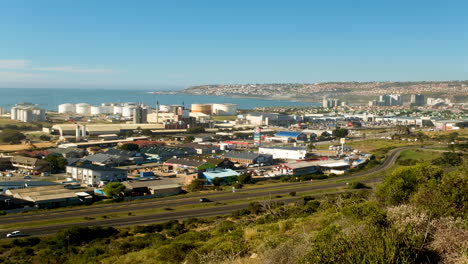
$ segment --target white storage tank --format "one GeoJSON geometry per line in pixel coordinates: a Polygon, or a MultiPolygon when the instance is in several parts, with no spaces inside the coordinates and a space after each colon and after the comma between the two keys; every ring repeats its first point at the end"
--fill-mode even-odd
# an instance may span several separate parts
{"type": "Polygon", "coordinates": [[[10,113],[11,111],[11,119],[13,120],[17,120],[18,118],[18,113],[17,115],[18,111],[18,108],[16,107],[12,107],[10,113]]]}
{"type": "Polygon", "coordinates": [[[117,105],[113,107],[113,114],[122,114],[122,106],[119,106],[117,105]]]}
{"type": "Polygon", "coordinates": [[[172,106],[170,105],[159,105],[159,111],[162,112],[172,112],[172,106]]]}
{"type": "Polygon", "coordinates": [[[237,111],[237,104],[224,103],[222,104],[213,104],[212,113],[218,115],[225,116],[229,116],[236,115],[237,111]]]}
{"type": "Polygon", "coordinates": [[[114,110],[114,107],[109,105],[105,105],[107,106],[102,106],[100,107],[102,115],[103,114],[113,114],[114,110]]]}
{"type": "Polygon", "coordinates": [[[76,108],[75,104],[67,103],[63,104],[60,104],[58,107],[58,112],[61,113],[74,113],[76,112],[76,108]]]}
{"type": "Polygon", "coordinates": [[[196,113],[203,113],[209,115],[211,115],[212,111],[212,104],[192,104],[191,107],[191,112],[196,113]]]}
{"type": "Polygon", "coordinates": [[[80,104],[76,104],[76,113],[81,114],[90,114],[90,110],[91,106],[89,104],[85,103],[78,103],[80,104]]]}
{"type": "Polygon", "coordinates": [[[103,112],[102,111],[100,106],[92,106],[91,105],[90,110],[91,115],[99,115],[103,112]]]}
{"type": "Polygon", "coordinates": [[[137,106],[129,105],[127,105],[122,108],[122,116],[126,117],[130,117],[133,116],[133,110],[137,108],[137,106]]]}

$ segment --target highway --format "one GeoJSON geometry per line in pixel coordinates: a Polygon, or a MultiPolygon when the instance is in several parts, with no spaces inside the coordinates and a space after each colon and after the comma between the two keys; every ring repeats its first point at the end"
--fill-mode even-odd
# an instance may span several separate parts
{"type": "MultiPolygon", "coordinates": [[[[288,195],[292,190],[297,193],[315,191],[323,191],[347,186],[342,180],[351,180],[357,177],[368,176],[385,170],[394,164],[400,152],[413,147],[409,146],[394,149],[388,153],[387,157],[383,163],[373,168],[346,176],[310,182],[300,182],[261,186],[238,190],[234,193],[225,191],[191,195],[176,196],[162,199],[154,199],[135,202],[131,202],[101,205],[95,205],[35,212],[20,214],[1,216],[0,221],[1,225],[10,224],[16,224],[55,220],[60,220],[83,217],[82,222],[74,223],[51,225],[39,227],[20,229],[24,233],[32,236],[52,234],[62,228],[75,225],[88,226],[126,226],[158,222],[195,217],[203,217],[227,214],[239,209],[244,208],[251,202],[261,197],[272,196],[281,196],[288,195]],[[139,210],[151,210],[183,206],[198,205],[201,197],[207,198],[216,203],[212,206],[201,208],[167,211],[142,215],[138,215],[139,210]],[[101,215],[132,212],[134,216],[93,220],[87,220],[83,218],[101,215]],[[225,205],[224,202],[231,202],[238,200],[246,200],[246,202],[233,205],[225,205]]],[[[366,183],[374,183],[381,180],[377,177],[359,181],[366,183]]],[[[1,239],[8,233],[15,230],[2,230],[0,234],[1,239]]],[[[285,201],[298,199],[296,198],[280,198],[285,201]]]]}

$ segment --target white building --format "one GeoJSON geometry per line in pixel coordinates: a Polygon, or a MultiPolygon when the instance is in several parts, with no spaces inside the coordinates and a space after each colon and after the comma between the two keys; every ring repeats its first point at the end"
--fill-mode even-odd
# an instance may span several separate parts
{"type": "Polygon", "coordinates": [[[273,155],[273,159],[292,159],[296,160],[305,159],[307,152],[306,148],[304,147],[260,147],[259,149],[259,153],[262,154],[268,154],[273,155]]]}
{"type": "Polygon", "coordinates": [[[31,104],[20,104],[11,108],[11,118],[12,120],[16,120],[24,122],[38,122],[45,121],[46,119],[45,110],[43,109],[38,108],[31,104]]]}
{"type": "Polygon", "coordinates": [[[108,182],[121,182],[127,180],[127,171],[119,169],[102,166],[93,165],[89,165],[75,166],[66,166],[66,173],[79,182],[88,186],[98,186],[101,181],[108,182]]]}

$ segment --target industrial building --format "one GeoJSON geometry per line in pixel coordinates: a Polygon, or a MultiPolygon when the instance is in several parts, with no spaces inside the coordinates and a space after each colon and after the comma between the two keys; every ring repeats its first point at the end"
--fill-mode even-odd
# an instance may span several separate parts
{"type": "Polygon", "coordinates": [[[233,162],[235,162],[246,165],[253,164],[258,164],[262,163],[267,164],[271,164],[272,162],[273,156],[270,154],[262,154],[251,152],[229,152],[225,154],[224,153],[223,157],[233,162]]]}
{"type": "MultiPolygon", "coordinates": [[[[74,104],[68,103],[60,104],[58,107],[58,113],[74,113],[84,115],[92,115],[94,116],[104,114],[113,114],[118,115],[129,118],[134,116],[135,112],[134,109],[144,109],[148,112],[150,112],[151,108],[143,104],[129,102],[125,103],[103,103],[99,106],[93,106],[87,103],[82,103],[74,104]]],[[[141,114],[139,118],[141,118],[141,114]]]]}
{"type": "Polygon", "coordinates": [[[36,207],[41,208],[53,208],[66,206],[86,204],[92,202],[92,192],[89,190],[81,190],[79,191],[71,189],[64,188],[64,185],[55,185],[51,186],[35,187],[30,188],[14,189],[10,189],[5,192],[5,194],[25,204],[30,204],[36,207]]]}
{"type": "Polygon", "coordinates": [[[296,124],[303,121],[303,117],[296,115],[285,115],[277,113],[261,113],[251,112],[253,113],[248,113],[244,115],[239,115],[236,121],[239,125],[243,125],[266,126],[275,126],[288,127],[293,124],[296,124]]]}
{"type": "Polygon", "coordinates": [[[80,165],[66,166],[66,173],[70,176],[75,179],[82,184],[89,186],[98,186],[102,182],[121,182],[127,180],[127,171],[125,170],[95,165],[86,164],[84,165],[80,165]]]}
{"type": "Polygon", "coordinates": [[[46,117],[44,109],[37,108],[34,104],[26,103],[22,103],[24,104],[16,104],[15,106],[11,108],[10,117],[12,120],[16,120],[24,122],[39,122],[46,121],[46,117]]]}
{"type": "Polygon", "coordinates": [[[170,179],[159,178],[157,179],[151,179],[131,180],[123,182],[126,188],[125,193],[131,196],[146,196],[150,195],[152,197],[162,197],[179,194],[182,190],[181,186],[170,179]]]}
{"type": "MultiPolygon", "coordinates": [[[[303,142],[308,140],[307,135],[301,132],[284,131],[280,131],[274,135],[273,140],[273,141],[277,140],[283,142],[303,142]]],[[[269,138],[270,141],[272,138],[269,138]]]]}
{"type": "Polygon", "coordinates": [[[85,134],[87,136],[96,136],[108,134],[120,134],[126,131],[132,131],[138,129],[147,130],[151,130],[164,129],[164,124],[88,124],[84,125],[74,124],[58,124],[49,129],[43,131],[56,135],[57,134],[63,137],[68,136],[77,136],[79,130],[80,132],[79,137],[81,137],[85,134]]]}
{"type": "Polygon", "coordinates": [[[216,178],[221,178],[226,182],[231,178],[235,177],[240,175],[241,174],[231,169],[214,169],[212,170],[206,170],[208,171],[202,173],[200,177],[201,179],[205,179],[207,184],[211,184],[213,179],[216,178]]]}
{"type": "Polygon", "coordinates": [[[273,159],[291,159],[298,160],[305,159],[307,154],[307,149],[304,147],[282,147],[276,146],[278,147],[260,147],[259,149],[259,153],[262,154],[271,154],[273,157],[273,159]]]}

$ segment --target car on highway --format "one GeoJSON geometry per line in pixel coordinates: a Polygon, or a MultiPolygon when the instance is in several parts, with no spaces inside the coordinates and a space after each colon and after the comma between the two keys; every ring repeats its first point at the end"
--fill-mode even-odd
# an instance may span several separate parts
{"type": "Polygon", "coordinates": [[[203,203],[204,202],[209,202],[211,201],[207,198],[201,198],[200,197],[199,202],[203,203]]]}
{"type": "Polygon", "coordinates": [[[13,177],[13,174],[12,173],[8,173],[7,175],[6,173],[6,177],[13,177]]]}
{"type": "Polygon", "coordinates": [[[14,231],[12,232],[7,234],[6,236],[7,238],[16,237],[22,236],[22,235],[21,231],[14,231]]]}
{"type": "Polygon", "coordinates": [[[32,179],[32,177],[28,175],[27,175],[22,178],[24,179],[32,179]]]}

